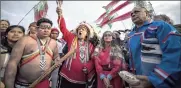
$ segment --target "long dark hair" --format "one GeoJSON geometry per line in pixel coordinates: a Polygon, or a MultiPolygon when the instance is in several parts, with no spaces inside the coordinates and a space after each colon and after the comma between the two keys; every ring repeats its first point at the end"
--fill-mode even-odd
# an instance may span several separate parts
{"type": "Polygon", "coordinates": [[[89,41],[95,48],[99,43],[100,41],[96,33],[94,31],[94,33],[93,37],[89,39],[89,41]]]}
{"type": "MultiPolygon", "coordinates": [[[[111,41],[111,46],[110,57],[113,59],[118,59],[123,58],[122,54],[122,50],[113,42],[115,41],[111,41]]],[[[108,31],[104,32],[100,42],[96,47],[94,52],[93,55],[94,56],[100,55],[99,54],[101,50],[102,52],[102,49],[105,49],[105,43],[104,39],[105,35],[107,32],[111,32],[112,33],[111,31],[108,31]]]]}
{"type": "Polygon", "coordinates": [[[9,53],[11,53],[12,49],[11,45],[10,47],[9,45],[7,40],[9,40],[7,38],[8,32],[15,28],[20,28],[23,32],[25,35],[25,28],[23,26],[17,25],[11,25],[13,26],[9,26],[5,32],[5,39],[2,40],[2,45],[6,47],[9,53]]]}
{"type": "MultiPolygon", "coordinates": [[[[101,38],[101,45],[103,48],[105,48],[105,41],[104,41],[104,38],[106,33],[110,32],[111,33],[111,35],[113,35],[111,31],[106,31],[103,34],[102,38],[101,38]]],[[[114,41],[111,41],[111,46],[115,47],[116,45],[114,41]]],[[[112,37],[114,37],[112,36],[112,37]]]]}

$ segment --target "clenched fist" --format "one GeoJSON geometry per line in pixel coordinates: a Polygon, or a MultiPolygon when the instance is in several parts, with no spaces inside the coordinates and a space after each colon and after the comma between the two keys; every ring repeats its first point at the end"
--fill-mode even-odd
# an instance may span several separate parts
{"type": "Polygon", "coordinates": [[[62,15],[62,11],[61,7],[57,7],[56,11],[59,17],[60,16],[62,15]]]}

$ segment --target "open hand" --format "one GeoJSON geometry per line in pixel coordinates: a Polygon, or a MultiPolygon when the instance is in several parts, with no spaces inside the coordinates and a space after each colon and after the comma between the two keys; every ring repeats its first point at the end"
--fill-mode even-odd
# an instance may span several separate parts
{"type": "Polygon", "coordinates": [[[130,86],[133,88],[153,88],[153,84],[152,86],[151,81],[150,83],[147,76],[140,75],[136,75],[136,78],[140,80],[140,83],[138,85],[130,86]]]}
{"type": "Polygon", "coordinates": [[[112,88],[112,85],[110,85],[110,82],[108,78],[104,78],[103,81],[106,87],[107,88],[112,88]]]}
{"type": "Polygon", "coordinates": [[[56,67],[57,67],[61,66],[63,61],[60,59],[56,59],[55,62],[56,67]]]}

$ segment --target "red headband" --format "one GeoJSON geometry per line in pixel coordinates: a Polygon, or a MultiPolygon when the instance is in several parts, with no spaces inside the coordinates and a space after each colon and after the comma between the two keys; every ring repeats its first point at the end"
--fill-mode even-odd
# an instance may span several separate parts
{"type": "Polygon", "coordinates": [[[57,28],[53,28],[52,27],[51,32],[54,31],[55,31],[59,33],[58,29],[57,28]]]}

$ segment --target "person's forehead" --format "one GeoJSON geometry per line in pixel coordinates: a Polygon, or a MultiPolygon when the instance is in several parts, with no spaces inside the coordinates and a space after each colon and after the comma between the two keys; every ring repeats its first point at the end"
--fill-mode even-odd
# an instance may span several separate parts
{"type": "Polygon", "coordinates": [[[60,33],[58,31],[54,30],[50,32],[54,33],[60,33]]]}
{"type": "Polygon", "coordinates": [[[16,27],[11,30],[9,31],[22,31],[21,28],[17,27],[16,27]]]}
{"type": "Polygon", "coordinates": [[[106,32],[104,33],[106,34],[112,34],[112,32],[108,31],[106,32]]]}
{"type": "Polygon", "coordinates": [[[30,26],[36,26],[36,24],[30,24],[30,26]]]}
{"type": "Polygon", "coordinates": [[[84,25],[80,25],[79,28],[88,28],[84,25]]]}
{"type": "Polygon", "coordinates": [[[52,25],[50,23],[44,22],[39,25],[52,25]]]}
{"type": "Polygon", "coordinates": [[[78,27],[78,31],[80,29],[84,29],[88,30],[88,27],[85,25],[81,25],[78,27]]]}
{"type": "Polygon", "coordinates": [[[132,12],[137,11],[142,11],[144,9],[140,7],[134,7],[132,10],[132,12]]]}
{"type": "Polygon", "coordinates": [[[8,24],[8,22],[6,21],[1,21],[1,23],[6,24],[4,23],[8,24]]]}

